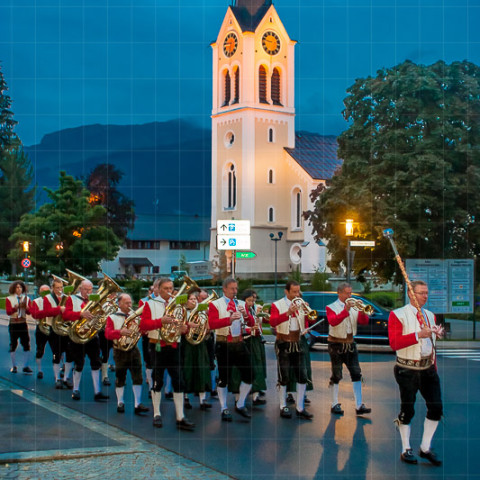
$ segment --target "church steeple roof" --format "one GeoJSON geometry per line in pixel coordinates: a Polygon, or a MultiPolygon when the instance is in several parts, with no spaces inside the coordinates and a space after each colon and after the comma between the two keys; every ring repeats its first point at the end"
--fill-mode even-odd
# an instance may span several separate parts
{"type": "Polygon", "coordinates": [[[231,7],[237,21],[243,31],[249,31],[254,32],[256,28],[270,7],[273,3],[273,0],[234,0],[233,4],[231,7]]]}

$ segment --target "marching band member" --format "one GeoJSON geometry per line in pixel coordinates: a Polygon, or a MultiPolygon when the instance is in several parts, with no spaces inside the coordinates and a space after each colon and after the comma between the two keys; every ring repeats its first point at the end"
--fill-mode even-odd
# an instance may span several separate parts
{"type": "MultiPolygon", "coordinates": [[[[164,325],[169,325],[176,322],[175,318],[165,314],[165,309],[173,291],[173,282],[168,278],[159,278],[158,283],[159,295],[153,299],[148,300],[145,304],[140,323],[141,330],[148,332],[149,338],[150,357],[153,363],[153,377],[152,400],[154,417],[153,422],[154,427],[161,428],[163,424],[160,411],[161,397],[161,391],[163,384],[163,378],[165,370],[170,374],[174,391],[173,396],[176,413],[176,424],[178,429],[187,430],[193,430],[196,426],[184,416],[184,407],[183,380],[181,374],[180,364],[181,355],[178,342],[168,344],[160,338],[159,329],[164,325]]],[[[186,325],[179,328],[179,333],[185,333],[187,329],[186,325]]]]}
{"type": "MultiPolygon", "coordinates": [[[[110,396],[102,394],[100,383],[100,369],[101,365],[100,354],[100,349],[98,335],[95,335],[91,340],[84,344],[72,342],[70,343],[75,366],[73,377],[73,384],[72,400],[80,400],[80,383],[85,362],[85,357],[87,354],[90,360],[91,373],[94,389],[94,401],[100,401],[107,400],[110,396]]],[[[89,302],[89,296],[93,290],[93,284],[88,280],[83,280],[80,285],[78,294],[70,295],[66,302],[65,309],[62,315],[64,320],[73,322],[82,318],[90,320],[94,317],[88,310],[82,312],[82,308],[89,302]]]]}
{"type": "MultiPolygon", "coordinates": [[[[37,379],[43,379],[42,360],[45,352],[45,348],[50,336],[42,332],[39,327],[39,322],[37,322],[35,333],[36,347],[36,357],[35,355],[37,370],[37,379]]],[[[45,318],[46,318],[46,314],[44,312],[44,297],[42,293],[51,291],[49,285],[41,285],[38,290],[39,296],[31,304],[30,311],[31,317],[38,321],[45,318]]]]}
{"type": "Polygon", "coordinates": [[[124,325],[126,319],[132,311],[132,301],[130,295],[121,292],[118,297],[118,310],[115,314],[108,316],[105,331],[105,335],[106,339],[113,342],[113,354],[116,368],[115,371],[116,378],[115,382],[117,401],[117,413],[125,413],[124,398],[124,389],[126,381],[127,372],[129,369],[132,379],[135,406],[134,412],[137,416],[149,411],[148,407],[144,406],[141,402],[142,384],[143,380],[142,375],[142,362],[139,348],[136,346],[127,351],[121,350],[115,342],[124,337],[130,336],[131,332],[126,325],[124,325]]]}
{"type": "Polygon", "coordinates": [[[15,352],[17,348],[19,339],[24,351],[24,361],[23,374],[32,374],[33,372],[28,365],[30,356],[30,339],[26,319],[26,315],[30,313],[31,302],[27,295],[27,288],[24,282],[20,281],[14,281],[9,288],[9,295],[6,299],[6,313],[9,317],[9,326],[10,346],[9,350],[12,364],[11,373],[17,373],[15,352]]]}
{"type": "MultiPolygon", "coordinates": [[[[149,356],[149,341],[148,334],[144,333],[142,336],[142,350],[143,360],[145,364],[145,371],[146,381],[149,387],[149,395],[151,395],[151,391],[153,386],[152,371],[153,373],[152,362],[149,356]]],[[[148,295],[145,297],[139,300],[138,306],[139,308],[143,305],[149,300],[155,298],[158,294],[158,280],[154,284],[149,287],[148,295]]]]}
{"type": "Polygon", "coordinates": [[[354,340],[354,336],[357,330],[357,324],[369,324],[369,317],[363,312],[359,312],[351,307],[346,300],[352,297],[352,288],[350,284],[346,283],[342,283],[337,287],[338,300],[326,307],[327,319],[329,323],[328,350],[330,356],[332,372],[329,385],[332,389],[332,400],[331,413],[341,415],[344,413],[338,400],[339,383],[342,378],[342,365],[345,364],[350,373],[356,406],[356,414],[361,415],[370,413],[372,409],[366,407],[362,400],[362,374],[358,359],[358,353],[356,344],[354,340]]]}
{"type": "MultiPolygon", "coordinates": [[[[73,366],[73,358],[70,346],[71,342],[68,336],[62,336],[55,333],[52,328],[49,337],[49,343],[52,350],[53,358],[53,366],[55,381],[55,389],[61,389],[64,387],[68,389],[72,389],[73,385],[69,379],[73,366]],[[60,364],[63,354],[65,354],[65,368],[63,382],[60,373],[60,364]]],[[[46,317],[51,320],[46,322],[51,325],[53,318],[59,315],[63,315],[66,306],[61,306],[60,304],[64,296],[63,289],[63,282],[58,278],[54,278],[52,284],[51,293],[45,296],[43,307],[46,317]]]]}
{"type": "Polygon", "coordinates": [[[308,420],[313,419],[313,414],[306,411],[304,402],[307,380],[307,374],[305,353],[302,348],[300,342],[301,330],[300,325],[305,322],[304,313],[299,311],[299,307],[292,303],[293,299],[301,296],[299,283],[295,281],[288,281],[285,288],[285,296],[272,304],[270,315],[270,325],[276,328],[276,336],[275,349],[278,365],[278,391],[280,406],[280,417],[290,419],[292,415],[286,403],[287,386],[291,375],[295,376],[297,397],[296,402],[296,413],[297,417],[308,420]]]}
{"type": "Polygon", "coordinates": [[[242,329],[243,321],[249,326],[254,326],[254,319],[245,309],[243,302],[236,301],[238,286],[237,281],[231,277],[227,277],[223,283],[223,297],[209,303],[208,316],[209,328],[216,331],[216,352],[219,374],[219,379],[217,389],[222,413],[221,417],[222,421],[231,422],[233,417],[227,407],[227,389],[229,385],[233,366],[238,368],[241,378],[239,397],[236,403],[235,411],[247,419],[251,418],[251,414],[245,406],[245,401],[252,387],[252,374],[250,354],[243,340],[242,329]]]}
{"type": "Polygon", "coordinates": [[[394,369],[394,374],[400,390],[401,408],[398,417],[395,421],[401,436],[402,448],[401,460],[406,463],[417,464],[417,460],[410,446],[410,424],[414,414],[414,407],[418,390],[426,402],[427,412],[424,424],[424,430],[419,452],[419,456],[426,459],[436,466],[440,466],[442,462],[430,448],[434,433],[443,414],[440,381],[437,371],[435,359],[435,338],[443,336],[443,328],[436,325],[434,314],[423,308],[428,299],[428,285],[422,281],[412,281],[411,285],[414,297],[408,288],[409,303],[403,307],[390,312],[388,330],[390,346],[397,353],[397,360],[394,369]],[[419,312],[416,307],[416,302],[420,308],[419,312]]]}

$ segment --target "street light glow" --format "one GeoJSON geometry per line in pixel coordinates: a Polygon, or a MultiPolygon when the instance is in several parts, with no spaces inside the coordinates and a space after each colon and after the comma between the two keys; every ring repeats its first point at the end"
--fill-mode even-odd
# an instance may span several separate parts
{"type": "Polygon", "coordinates": [[[346,230],[345,232],[346,236],[353,236],[353,226],[354,220],[352,219],[346,219],[346,223],[345,228],[346,226],[346,230]]]}

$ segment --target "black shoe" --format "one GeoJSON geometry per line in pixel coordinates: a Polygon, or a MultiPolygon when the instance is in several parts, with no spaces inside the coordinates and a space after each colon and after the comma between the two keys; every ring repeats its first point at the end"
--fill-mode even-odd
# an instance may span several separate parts
{"type": "Polygon", "coordinates": [[[111,384],[111,383],[108,377],[105,377],[103,380],[103,385],[106,386],[110,386],[111,384]]]}
{"type": "Polygon", "coordinates": [[[214,391],[211,391],[210,396],[213,398],[218,398],[218,392],[216,390],[212,390],[214,391]]]}
{"type": "Polygon", "coordinates": [[[207,410],[212,408],[212,405],[209,403],[205,401],[204,401],[200,403],[200,409],[203,410],[207,410]]]}
{"type": "Polygon", "coordinates": [[[235,411],[245,418],[249,419],[251,418],[251,414],[250,413],[247,409],[246,407],[239,407],[235,406],[235,411]]]}
{"type": "Polygon", "coordinates": [[[153,422],[153,426],[157,428],[162,428],[163,424],[162,419],[163,418],[159,415],[155,416],[154,417],[153,422]]]}
{"type": "Polygon", "coordinates": [[[125,412],[125,408],[124,403],[119,403],[121,404],[118,404],[117,408],[117,412],[119,413],[123,413],[125,412]]]}
{"type": "Polygon", "coordinates": [[[436,466],[440,466],[442,465],[442,461],[438,459],[437,455],[431,450],[424,452],[420,449],[419,452],[419,456],[422,458],[427,459],[431,463],[436,466]]]}
{"type": "Polygon", "coordinates": [[[226,409],[222,411],[221,416],[221,420],[227,422],[232,422],[233,418],[231,412],[227,409],[226,409]]]}
{"type": "Polygon", "coordinates": [[[310,420],[314,417],[314,415],[308,412],[305,409],[301,411],[296,410],[296,416],[303,419],[310,420]]]}
{"type": "Polygon", "coordinates": [[[42,373],[41,371],[37,373],[37,379],[41,379],[39,380],[43,379],[43,371],[42,373]]]}
{"type": "Polygon", "coordinates": [[[189,421],[185,416],[182,420],[176,422],[177,428],[181,430],[193,431],[195,429],[195,425],[194,423],[189,421]]]}
{"type": "Polygon", "coordinates": [[[56,380],[55,385],[55,389],[63,389],[63,383],[61,379],[57,379],[59,380],[56,380]]]}
{"type": "Polygon", "coordinates": [[[356,410],[356,415],[361,415],[371,413],[371,408],[368,408],[364,405],[366,404],[361,404],[361,406],[357,409],[356,410]]]}
{"type": "Polygon", "coordinates": [[[256,399],[252,401],[252,403],[254,406],[265,405],[267,403],[266,399],[265,399],[258,397],[256,399]]]}
{"type": "Polygon", "coordinates": [[[107,395],[105,395],[101,392],[99,392],[94,395],[94,399],[95,401],[99,401],[108,400],[109,398],[109,396],[107,395]]]}
{"type": "Polygon", "coordinates": [[[68,389],[72,390],[73,388],[73,383],[71,381],[67,379],[66,381],[63,381],[63,386],[67,389],[68,389]]]}
{"type": "Polygon", "coordinates": [[[17,372],[18,371],[16,366],[14,366],[10,369],[10,373],[12,373],[16,374],[17,372]]]}
{"type": "Polygon", "coordinates": [[[72,394],[72,398],[73,400],[77,400],[77,401],[81,399],[80,392],[77,390],[73,390],[72,394]]]}
{"type": "Polygon", "coordinates": [[[292,418],[292,414],[289,408],[288,407],[284,407],[280,409],[280,417],[285,418],[292,418]]]}
{"type": "Polygon", "coordinates": [[[403,453],[401,455],[401,461],[402,461],[409,464],[416,464],[419,462],[413,453],[412,449],[408,449],[403,453]]]}
{"type": "Polygon", "coordinates": [[[306,396],[304,398],[304,404],[308,405],[311,404],[311,400],[306,396]]]}
{"type": "Polygon", "coordinates": [[[331,412],[332,414],[343,415],[344,413],[343,409],[341,408],[341,404],[337,403],[335,406],[331,407],[331,412]]]}
{"type": "Polygon", "coordinates": [[[266,396],[266,393],[264,391],[260,391],[259,394],[260,397],[262,397],[266,396]]]}
{"type": "Polygon", "coordinates": [[[184,401],[184,409],[191,409],[193,408],[188,398],[185,398],[184,401]]]}
{"type": "Polygon", "coordinates": [[[295,402],[295,400],[292,394],[290,392],[287,396],[286,401],[287,404],[294,404],[295,402]]]}
{"type": "Polygon", "coordinates": [[[165,393],[165,398],[171,400],[173,400],[173,392],[168,392],[170,393],[165,393]]]}
{"type": "Polygon", "coordinates": [[[23,373],[29,375],[33,373],[33,370],[29,367],[27,366],[23,368],[23,373]]]}
{"type": "Polygon", "coordinates": [[[140,416],[149,411],[149,408],[140,403],[136,408],[135,406],[134,413],[136,415],[140,415],[140,416]]]}

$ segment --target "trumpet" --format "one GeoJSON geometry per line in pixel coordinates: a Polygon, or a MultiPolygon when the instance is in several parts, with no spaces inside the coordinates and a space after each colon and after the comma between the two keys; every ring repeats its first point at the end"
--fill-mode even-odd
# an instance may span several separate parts
{"type": "Polygon", "coordinates": [[[368,304],[364,304],[360,299],[352,298],[353,297],[346,299],[345,304],[349,305],[352,308],[357,311],[365,313],[367,316],[371,316],[374,312],[374,310],[373,306],[368,304]]]}
{"type": "Polygon", "coordinates": [[[114,341],[114,347],[120,350],[125,351],[130,351],[136,346],[142,335],[139,324],[140,322],[140,317],[143,311],[145,305],[143,305],[134,311],[133,308],[125,320],[122,328],[130,329],[130,334],[127,336],[123,336],[119,339],[114,341]]]}
{"type": "Polygon", "coordinates": [[[309,322],[310,322],[316,319],[318,315],[317,311],[310,308],[310,306],[300,297],[295,297],[292,301],[292,305],[298,307],[298,311],[306,316],[309,322]]]}

